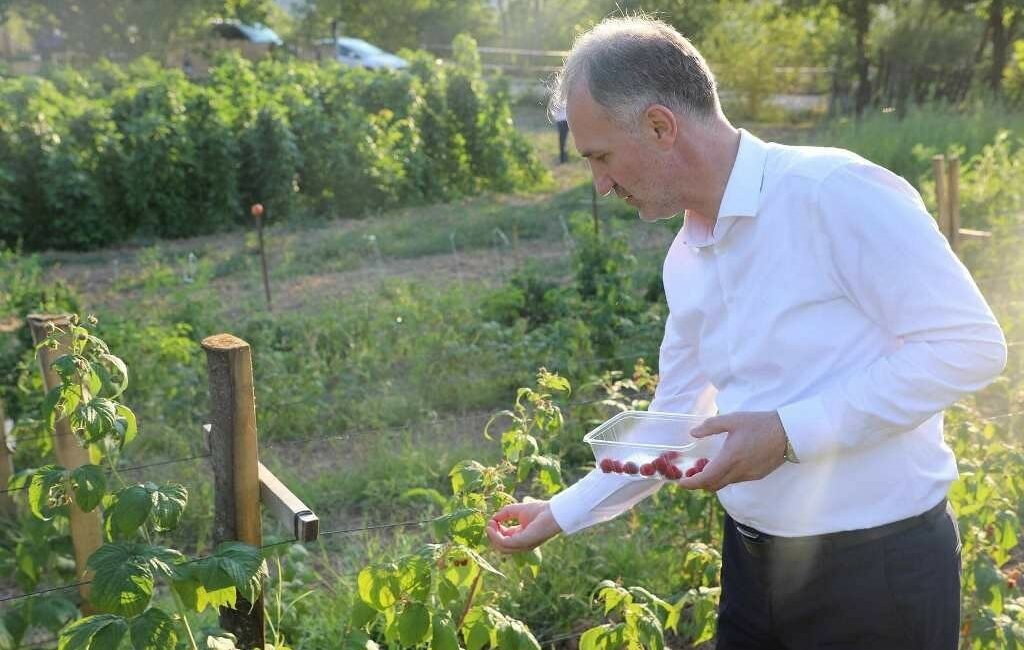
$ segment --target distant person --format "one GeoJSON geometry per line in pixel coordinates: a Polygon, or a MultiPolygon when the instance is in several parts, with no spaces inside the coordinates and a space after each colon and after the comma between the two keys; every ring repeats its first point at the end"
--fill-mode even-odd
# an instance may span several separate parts
{"type": "MultiPolygon", "coordinates": [[[[597,192],[623,197],[647,223],[684,213],[682,226],[667,254],[662,275],[669,309],[659,360],[660,379],[650,410],[711,416],[692,434],[723,437],[721,449],[701,471],[676,483],[682,488],[715,492],[726,513],[716,647],[720,650],[956,650],[959,639],[961,548],[956,519],[945,497],[958,472],[954,454],[943,438],[943,410],[967,393],[983,388],[1003,370],[1008,353],[1003,332],[974,282],[939,231],[916,190],[900,177],[846,150],[770,144],[731,124],[722,112],[714,78],[699,52],[669,24],[638,17],[607,19],[577,40],[562,70],[552,102],[566,105],[575,146],[590,165],[597,192]]],[[[505,553],[534,548],[561,532],[570,534],[617,516],[659,489],[663,483],[595,470],[550,500],[509,505],[493,515],[486,528],[492,545],[505,553]]]]}
{"type": "Polygon", "coordinates": [[[555,110],[555,120],[558,132],[559,142],[559,160],[560,164],[566,163],[568,159],[567,150],[567,139],[570,131],[566,113],[566,109],[564,105],[558,105],[555,110]]]}

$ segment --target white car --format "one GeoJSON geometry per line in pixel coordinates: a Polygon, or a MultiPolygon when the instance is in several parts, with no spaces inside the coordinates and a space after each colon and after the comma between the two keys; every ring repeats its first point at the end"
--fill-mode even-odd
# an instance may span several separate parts
{"type": "MultiPolygon", "coordinates": [[[[407,61],[396,55],[385,51],[361,39],[348,37],[340,37],[333,40],[334,48],[333,54],[335,59],[342,64],[353,67],[361,67],[369,69],[392,69],[396,70],[405,69],[409,65],[407,61]]],[[[318,41],[318,45],[329,47],[332,43],[332,39],[318,41]]]]}

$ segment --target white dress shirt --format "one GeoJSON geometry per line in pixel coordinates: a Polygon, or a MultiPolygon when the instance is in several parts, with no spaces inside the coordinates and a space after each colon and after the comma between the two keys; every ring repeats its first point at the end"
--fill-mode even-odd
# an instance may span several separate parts
{"type": "MultiPolygon", "coordinates": [[[[734,520],[776,536],[801,536],[873,527],[922,513],[939,502],[958,475],[954,455],[943,439],[943,410],[961,396],[984,387],[1004,369],[1007,349],[1001,328],[966,269],[954,255],[916,191],[904,179],[846,150],[769,144],[744,131],[713,230],[708,220],[689,212],[665,259],[663,276],[669,311],[660,353],[660,382],[649,410],[704,414],[777,410],[800,463],[785,463],[763,479],[726,486],[716,494],[734,520]]],[[[554,518],[568,534],[613,518],[660,488],[663,483],[594,471],[550,500],[554,518]]]]}

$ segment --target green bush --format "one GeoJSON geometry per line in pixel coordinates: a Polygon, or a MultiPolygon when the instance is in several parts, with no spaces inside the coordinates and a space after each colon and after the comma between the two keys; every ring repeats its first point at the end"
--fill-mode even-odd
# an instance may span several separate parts
{"type": "Polygon", "coordinates": [[[454,64],[441,64],[425,54],[414,55],[412,72],[370,71],[301,61],[269,59],[254,64],[235,53],[220,56],[202,86],[145,58],[124,67],[105,61],[84,72],[58,68],[49,79],[9,79],[0,81],[0,244],[22,244],[27,250],[98,248],[131,238],[184,237],[214,232],[246,220],[250,203],[264,202],[272,219],[356,216],[392,207],[447,200],[488,189],[511,192],[544,182],[546,173],[512,123],[505,90],[490,91],[482,79],[475,41],[460,35],[454,64]]]}

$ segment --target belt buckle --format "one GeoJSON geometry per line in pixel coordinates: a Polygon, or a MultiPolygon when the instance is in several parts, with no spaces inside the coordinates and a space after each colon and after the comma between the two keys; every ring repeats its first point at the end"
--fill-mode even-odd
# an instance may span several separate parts
{"type": "Polygon", "coordinates": [[[763,533],[746,527],[741,524],[735,523],[736,530],[747,540],[749,540],[754,543],[762,544],[767,543],[768,539],[763,533]]]}

